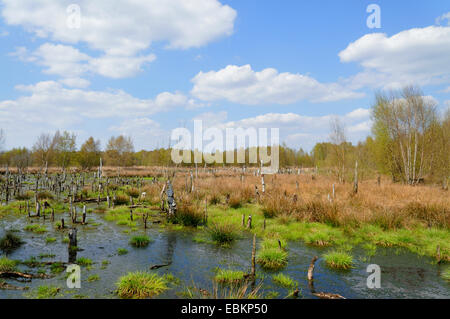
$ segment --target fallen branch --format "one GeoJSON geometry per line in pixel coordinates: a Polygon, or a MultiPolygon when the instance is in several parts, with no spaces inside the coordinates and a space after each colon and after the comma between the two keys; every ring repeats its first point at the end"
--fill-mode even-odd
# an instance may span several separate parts
{"type": "Polygon", "coordinates": [[[318,259],[318,257],[314,256],[309,267],[307,277],[309,282],[309,286],[311,291],[311,294],[319,298],[324,299],[345,299],[344,297],[338,294],[322,292],[316,292],[314,286],[314,273],[315,263],[318,259]]]}
{"type": "Polygon", "coordinates": [[[0,282],[0,289],[5,290],[27,290],[30,288],[28,287],[24,287],[14,286],[9,284],[5,282],[0,282]]]}
{"type": "Polygon", "coordinates": [[[28,279],[39,278],[43,279],[47,278],[51,278],[51,276],[44,274],[31,274],[19,272],[0,272],[0,278],[24,278],[28,279]]]}
{"type": "Polygon", "coordinates": [[[154,265],[150,267],[151,270],[158,269],[163,267],[170,266],[170,263],[168,264],[154,265]]]}

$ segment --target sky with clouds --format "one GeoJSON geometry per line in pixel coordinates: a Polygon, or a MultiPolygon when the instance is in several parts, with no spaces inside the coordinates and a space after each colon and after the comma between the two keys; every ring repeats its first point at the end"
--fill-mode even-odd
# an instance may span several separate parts
{"type": "Polygon", "coordinates": [[[317,141],[327,141],[330,121],[336,115],[346,124],[348,136],[353,143],[363,139],[371,132],[370,109],[376,90],[396,89],[409,84],[421,85],[425,95],[435,100],[440,111],[450,107],[450,3],[445,1],[369,1],[353,0],[343,1],[321,0],[317,1],[191,0],[0,0],[0,128],[6,131],[6,147],[31,146],[40,133],[66,129],[77,134],[79,145],[90,136],[98,137],[104,146],[109,136],[123,134],[133,137],[136,150],[168,146],[171,130],[180,127],[192,128],[194,119],[203,119],[205,126],[230,127],[280,128],[280,139],[293,147],[310,150],[317,141]],[[367,5],[377,3],[381,9],[381,28],[370,29],[367,25],[367,5]],[[80,8],[79,28],[73,26],[73,3],[80,8]]]}

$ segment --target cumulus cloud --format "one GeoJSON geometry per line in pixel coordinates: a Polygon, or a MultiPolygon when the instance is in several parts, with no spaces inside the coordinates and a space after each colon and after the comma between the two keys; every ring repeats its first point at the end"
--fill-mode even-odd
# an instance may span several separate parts
{"type": "MultiPolygon", "coordinates": [[[[306,116],[294,113],[268,113],[259,116],[232,121],[224,122],[215,126],[221,129],[232,128],[273,128],[280,128],[280,142],[284,141],[288,142],[290,146],[300,147],[310,151],[317,142],[327,141],[330,133],[330,122],[337,115],[311,116],[306,116]]],[[[348,134],[349,140],[355,143],[365,138],[370,132],[372,123],[370,119],[370,109],[358,108],[346,114],[337,117],[345,124],[348,134]]]]}
{"type": "MultiPolygon", "coordinates": [[[[20,85],[15,88],[24,94],[15,100],[6,100],[0,101],[0,127],[4,128],[9,136],[14,136],[15,143],[23,142],[25,145],[29,145],[30,140],[42,131],[50,131],[58,129],[78,129],[91,123],[97,127],[104,121],[111,120],[115,121],[119,119],[123,121],[139,117],[146,117],[153,114],[177,108],[186,108],[189,104],[189,98],[178,92],[173,93],[165,92],[158,95],[153,99],[143,99],[137,98],[121,90],[98,91],[66,88],[60,83],[52,81],[47,81],[31,85],[20,85]],[[23,128],[33,128],[28,130],[23,128]]],[[[126,129],[125,125],[117,128],[126,129]]]]}
{"type": "Polygon", "coordinates": [[[235,103],[254,105],[271,103],[280,104],[288,104],[303,100],[308,100],[314,102],[318,102],[335,101],[344,99],[361,98],[363,94],[354,92],[349,90],[337,83],[321,83],[314,79],[305,75],[289,73],[279,73],[276,69],[270,68],[265,69],[259,72],[253,70],[250,65],[239,66],[233,65],[230,65],[218,71],[202,72],[198,73],[192,80],[194,86],[191,92],[195,97],[205,101],[228,100],[235,103]]]}
{"type": "Polygon", "coordinates": [[[450,27],[438,26],[430,26],[423,28],[415,28],[403,31],[389,37],[385,34],[379,33],[368,34],[349,44],[339,55],[341,62],[357,62],[364,68],[362,72],[352,77],[348,81],[351,88],[356,89],[365,86],[391,88],[398,88],[407,84],[432,85],[450,82],[450,27]]]}
{"type": "Polygon", "coordinates": [[[80,28],[69,28],[67,23],[71,16],[66,9],[74,2],[70,0],[0,0],[2,7],[2,15],[6,24],[20,26],[40,38],[59,43],[58,45],[46,44],[40,47],[29,59],[46,67],[46,72],[69,78],[78,77],[88,70],[107,77],[120,78],[132,76],[141,70],[141,66],[156,59],[154,55],[145,53],[154,41],[166,43],[168,48],[177,49],[185,49],[202,46],[221,37],[232,35],[237,11],[226,5],[222,5],[218,0],[195,0],[191,1],[177,0],[158,0],[136,1],[116,0],[112,2],[108,0],[95,1],[85,0],[76,1],[81,10],[80,28]],[[100,52],[99,57],[90,57],[71,46],[81,44],[100,52]]]}

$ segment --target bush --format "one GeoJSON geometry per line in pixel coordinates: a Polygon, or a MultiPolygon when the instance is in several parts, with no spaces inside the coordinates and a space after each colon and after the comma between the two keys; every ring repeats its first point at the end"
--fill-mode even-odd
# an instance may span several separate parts
{"type": "Polygon", "coordinates": [[[33,199],[34,193],[32,191],[28,191],[22,194],[19,194],[15,196],[15,199],[19,201],[23,201],[30,200],[32,197],[33,199]]]}
{"type": "Polygon", "coordinates": [[[117,293],[120,298],[129,299],[141,299],[150,298],[160,294],[168,289],[168,284],[165,278],[161,277],[154,273],[142,272],[136,272],[132,273],[129,273],[125,276],[121,277],[116,284],[118,288],[117,293]]]}
{"type": "Polygon", "coordinates": [[[196,227],[202,224],[204,219],[203,212],[198,206],[192,203],[185,202],[181,201],[179,205],[176,215],[171,218],[171,222],[179,224],[186,226],[196,227]]]}
{"type": "Polygon", "coordinates": [[[50,200],[54,199],[54,195],[49,191],[41,191],[37,193],[37,198],[38,200],[42,200],[47,199],[45,200],[50,200]]]}
{"type": "Polygon", "coordinates": [[[128,204],[129,201],[129,197],[125,195],[116,195],[116,196],[114,200],[114,204],[117,205],[124,205],[128,204]]]}
{"type": "Polygon", "coordinates": [[[140,195],[139,189],[132,187],[131,188],[127,188],[126,190],[126,194],[129,196],[133,197],[134,198],[138,198],[140,195]]]}

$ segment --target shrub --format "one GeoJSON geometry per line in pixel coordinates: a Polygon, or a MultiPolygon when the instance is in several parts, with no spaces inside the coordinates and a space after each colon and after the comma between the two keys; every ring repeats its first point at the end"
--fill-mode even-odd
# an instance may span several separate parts
{"type": "Polygon", "coordinates": [[[228,203],[228,205],[230,208],[237,209],[241,207],[242,205],[241,199],[240,195],[236,193],[232,193],[230,196],[228,203]]]}
{"type": "Polygon", "coordinates": [[[124,255],[128,253],[128,250],[123,248],[118,248],[117,253],[118,251],[118,255],[124,255]]]}
{"type": "Polygon", "coordinates": [[[140,236],[133,236],[130,240],[130,244],[134,246],[139,248],[148,246],[148,245],[151,241],[151,240],[148,236],[142,235],[140,236]]]}
{"type": "Polygon", "coordinates": [[[115,205],[124,205],[128,204],[129,200],[129,197],[125,195],[116,195],[114,202],[115,205]]]}
{"type": "Polygon", "coordinates": [[[168,284],[165,278],[161,277],[154,273],[143,272],[139,272],[129,273],[125,276],[121,277],[117,283],[117,293],[120,298],[129,299],[141,299],[150,298],[160,294],[168,289],[168,284]]]}
{"type": "Polygon", "coordinates": [[[229,244],[235,240],[236,236],[234,226],[231,224],[222,224],[212,223],[212,224],[208,229],[208,231],[213,241],[220,244],[229,244]]]}
{"type": "Polygon", "coordinates": [[[41,191],[37,193],[37,199],[39,200],[43,200],[45,199],[50,200],[54,199],[54,195],[49,191],[41,191]]]}
{"type": "Polygon", "coordinates": [[[324,255],[324,258],[327,265],[332,268],[346,270],[352,268],[353,263],[353,259],[352,256],[347,253],[343,251],[332,251],[324,255]]]}
{"type": "Polygon", "coordinates": [[[26,192],[21,194],[17,194],[15,197],[15,199],[19,201],[23,201],[30,200],[32,197],[33,199],[34,193],[32,191],[28,191],[26,192]]]}
{"type": "Polygon", "coordinates": [[[132,187],[131,188],[127,188],[126,190],[126,194],[129,196],[133,197],[134,198],[138,198],[140,195],[139,189],[132,187]]]}
{"type": "Polygon", "coordinates": [[[190,203],[184,201],[180,201],[176,215],[171,218],[171,222],[179,224],[186,226],[196,227],[202,224],[204,219],[203,212],[196,204],[190,203]]]}

